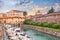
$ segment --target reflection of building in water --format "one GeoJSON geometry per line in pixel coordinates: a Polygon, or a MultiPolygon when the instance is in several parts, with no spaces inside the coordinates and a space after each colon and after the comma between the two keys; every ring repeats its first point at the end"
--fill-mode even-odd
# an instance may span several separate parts
{"type": "Polygon", "coordinates": [[[8,12],[4,14],[5,13],[0,13],[0,21],[2,22],[6,21],[6,23],[14,23],[22,21],[24,21],[23,11],[12,10],[8,12]]]}

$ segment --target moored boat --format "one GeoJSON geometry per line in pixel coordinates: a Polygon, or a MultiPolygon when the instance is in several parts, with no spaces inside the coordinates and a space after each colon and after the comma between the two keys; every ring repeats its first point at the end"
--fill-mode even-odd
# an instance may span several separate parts
{"type": "Polygon", "coordinates": [[[6,25],[5,28],[6,28],[6,32],[10,40],[17,40],[15,39],[20,40],[31,40],[31,37],[27,36],[27,33],[26,35],[24,31],[22,31],[21,33],[20,28],[12,27],[9,25],[10,26],[6,25]],[[8,28],[7,29],[7,27],[8,27],[8,28]]]}

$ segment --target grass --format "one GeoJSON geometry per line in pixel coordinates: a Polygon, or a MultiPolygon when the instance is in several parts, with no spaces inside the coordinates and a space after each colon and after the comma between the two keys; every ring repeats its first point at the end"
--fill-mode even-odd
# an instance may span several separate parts
{"type": "Polygon", "coordinates": [[[60,29],[49,28],[47,27],[42,27],[38,26],[28,25],[28,26],[37,28],[41,28],[49,30],[58,31],[60,31],[60,29]]]}

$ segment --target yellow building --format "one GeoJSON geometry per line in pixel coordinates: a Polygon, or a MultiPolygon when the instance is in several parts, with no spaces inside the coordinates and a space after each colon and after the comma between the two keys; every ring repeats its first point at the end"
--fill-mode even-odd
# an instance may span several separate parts
{"type": "Polygon", "coordinates": [[[12,10],[8,12],[6,14],[2,14],[2,12],[0,16],[2,16],[0,18],[0,22],[4,22],[5,21],[7,23],[15,23],[19,22],[24,21],[23,11],[12,10]]]}

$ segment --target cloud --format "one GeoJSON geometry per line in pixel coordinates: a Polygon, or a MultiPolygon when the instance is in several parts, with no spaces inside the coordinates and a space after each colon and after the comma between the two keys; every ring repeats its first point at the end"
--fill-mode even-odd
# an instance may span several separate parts
{"type": "Polygon", "coordinates": [[[45,6],[46,7],[40,7],[40,10],[47,10],[49,8],[45,6]]]}
{"type": "Polygon", "coordinates": [[[33,10],[37,10],[35,11],[40,10],[45,10],[49,7],[45,6],[41,7],[42,6],[34,6],[33,10]]]}
{"type": "Polygon", "coordinates": [[[60,3],[56,3],[56,4],[55,8],[58,9],[60,8],[60,3]]]}
{"type": "MultiPolygon", "coordinates": [[[[37,12],[39,10],[43,13],[45,13],[49,10],[52,5],[51,6],[49,5],[50,3],[47,5],[41,6],[38,4],[37,6],[36,3],[34,0],[0,0],[0,12],[3,11],[1,12],[6,12],[4,11],[15,9],[25,11],[30,11],[37,12]]],[[[60,3],[55,3],[57,4],[53,5],[56,10],[60,9],[60,3]]],[[[42,5],[43,5],[43,4],[42,3],[42,5]]]]}
{"type": "Polygon", "coordinates": [[[33,12],[37,13],[39,10],[42,14],[46,14],[48,10],[48,7],[46,6],[40,7],[42,6],[34,6],[32,10],[33,10],[33,12]]]}
{"type": "Polygon", "coordinates": [[[0,12],[2,11],[5,12],[5,11],[14,9],[21,10],[30,10],[31,9],[33,5],[33,1],[31,0],[3,0],[1,1],[5,4],[3,6],[0,2],[0,6],[1,10],[0,8],[1,11],[0,12]],[[3,8],[1,8],[1,7],[2,7],[3,8]]]}
{"type": "Polygon", "coordinates": [[[16,8],[22,10],[20,9],[24,10],[28,11],[28,10],[32,9],[34,5],[32,0],[31,0],[27,2],[26,1],[22,4],[19,4],[19,3],[15,5],[16,8]]]}
{"type": "Polygon", "coordinates": [[[55,3],[54,7],[55,11],[60,11],[60,3],[55,3]]]}
{"type": "Polygon", "coordinates": [[[20,0],[16,2],[19,2],[15,4],[17,5],[15,6],[24,5],[28,4],[32,2],[32,0],[20,0]]]}

